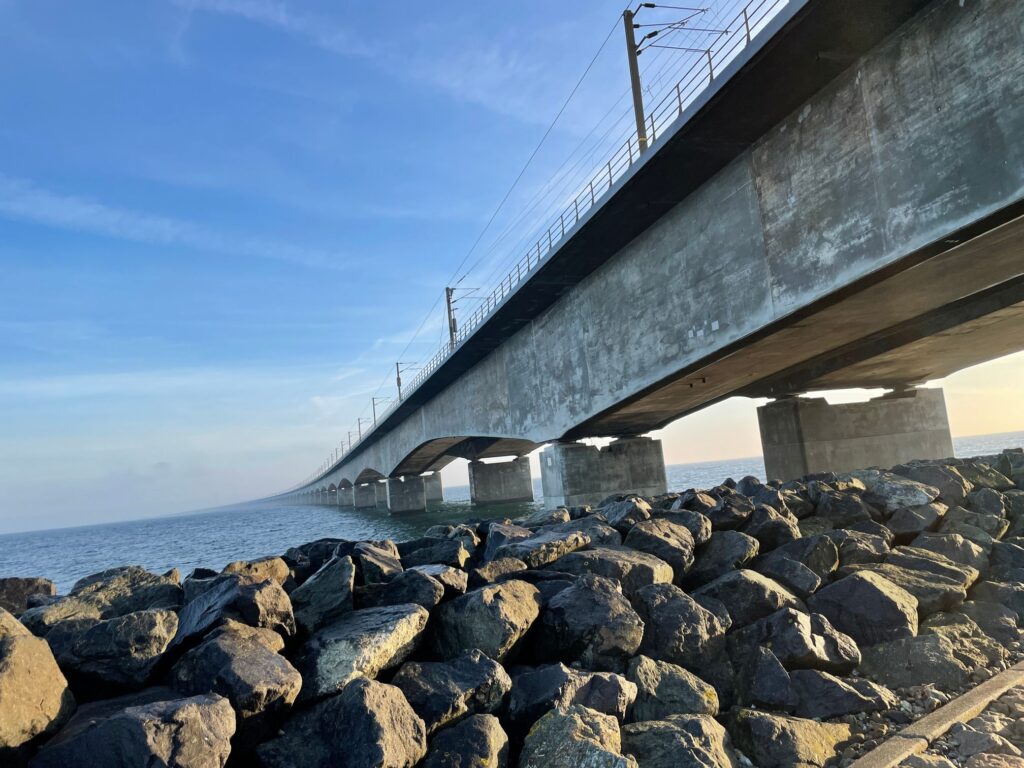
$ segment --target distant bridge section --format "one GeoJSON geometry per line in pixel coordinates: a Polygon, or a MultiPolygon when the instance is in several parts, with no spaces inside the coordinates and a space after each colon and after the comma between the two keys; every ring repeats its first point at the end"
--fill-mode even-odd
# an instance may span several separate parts
{"type": "Polygon", "coordinates": [[[640,435],[734,395],[775,398],[760,413],[768,473],[780,476],[945,455],[952,450],[941,391],[913,389],[915,385],[1024,347],[1024,4],[1014,0],[876,0],[790,0],[612,186],[603,203],[586,213],[454,350],[438,359],[410,394],[334,466],[289,495],[359,506],[385,505],[395,512],[418,509],[441,494],[438,470],[457,457],[468,459],[475,499],[521,498],[530,482],[528,463],[496,464],[480,460],[522,456],[542,445],[543,494],[550,503],[586,503],[615,491],[658,492],[666,487],[660,444],[640,435]],[[834,407],[793,397],[803,392],[840,387],[888,387],[894,394],[855,407],[834,407]],[[584,437],[619,438],[601,450],[575,442],[584,437]]]}

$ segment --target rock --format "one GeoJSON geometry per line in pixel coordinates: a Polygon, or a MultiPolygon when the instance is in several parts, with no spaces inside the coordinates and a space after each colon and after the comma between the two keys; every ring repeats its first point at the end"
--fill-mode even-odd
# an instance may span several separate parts
{"type": "Polygon", "coordinates": [[[658,557],[673,568],[675,582],[679,584],[694,562],[694,540],[688,528],[665,518],[657,518],[639,522],[631,528],[624,541],[624,546],[658,557]]]}
{"type": "Polygon", "coordinates": [[[279,653],[284,647],[283,639],[274,630],[253,628],[234,622],[229,622],[209,635],[201,644],[184,655],[173,667],[170,676],[172,688],[187,696],[214,693],[226,697],[236,714],[239,739],[249,748],[270,733],[296,699],[302,685],[302,679],[297,670],[279,653]]]}
{"type": "Polygon", "coordinates": [[[483,565],[470,571],[469,575],[468,584],[475,588],[498,581],[517,572],[528,570],[527,565],[522,561],[512,557],[500,557],[494,560],[489,561],[483,565]]]}
{"type": "Polygon", "coordinates": [[[540,614],[539,590],[527,582],[514,579],[472,591],[439,606],[434,612],[428,644],[441,658],[449,659],[475,647],[492,658],[502,662],[510,654],[540,614]]]}
{"type": "Polygon", "coordinates": [[[591,542],[590,537],[578,531],[565,532],[547,531],[527,538],[507,543],[498,548],[493,559],[514,558],[523,562],[530,568],[540,568],[553,562],[565,555],[588,546],[591,542]]]}
{"type": "Polygon", "coordinates": [[[33,636],[12,614],[0,607],[0,762],[14,761],[20,748],[38,738],[44,738],[58,730],[71,716],[75,709],[74,697],[46,641],[33,636]]]}
{"type": "Polygon", "coordinates": [[[13,577],[6,578],[0,578],[0,608],[9,612],[16,616],[28,608],[28,599],[36,595],[47,596],[56,596],[56,585],[50,580],[39,577],[29,577],[25,578],[13,577]]]}
{"type": "Polygon", "coordinates": [[[1001,515],[985,514],[967,510],[962,507],[954,507],[949,509],[944,517],[940,531],[948,531],[952,525],[967,525],[980,529],[992,539],[999,539],[1004,535],[1009,526],[1009,521],[1001,515]]]}
{"type": "Polygon", "coordinates": [[[592,673],[579,671],[558,663],[522,671],[514,676],[512,688],[508,703],[508,717],[512,734],[521,735],[545,712],[556,706],[580,705],[623,720],[637,696],[637,686],[620,675],[609,673],[592,673]]]}
{"type": "Polygon", "coordinates": [[[923,484],[934,487],[939,490],[939,498],[947,504],[962,505],[973,486],[965,480],[955,467],[936,464],[909,464],[893,468],[893,472],[923,484]]]}
{"type": "Polygon", "coordinates": [[[649,585],[638,591],[633,600],[633,604],[644,623],[645,628],[640,651],[650,657],[698,669],[709,658],[714,658],[724,645],[724,635],[728,628],[715,613],[709,611],[680,589],[670,584],[649,585]]]}
{"type": "Polygon", "coordinates": [[[957,659],[953,643],[947,638],[937,634],[928,634],[915,637],[907,638],[881,643],[862,649],[861,671],[876,681],[892,688],[905,688],[932,682],[943,690],[957,690],[968,682],[969,670],[957,659]]]}
{"type": "Polygon", "coordinates": [[[736,747],[749,757],[760,768],[822,767],[835,754],[837,745],[849,739],[851,735],[851,727],[845,724],[818,723],[812,720],[776,715],[740,707],[730,713],[728,729],[736,747]]]}
{"type": "Polygon", "coordinates": [[[572,518],[567,508],[561,507],[551,510],[538,510],[526,516],[515,521],[519,525],[529,528],[541,527],[541,526],[567,522],[572,518]]]}
{"type": "Polygon", "coordinates": [[[971,729],[965,729],[956,735],[957,747],[957,754],[962,760],[981,753],[998,754],[1013,756],[1020,756],[1021,751],[1009,741],[998,734],[979,731],[971,729]]]}
{"type": "Polygon", "coordinates": [[[195,596],[188,600],[178,615],[178,629],[170,648],[185,647],[197,641],[209,631],[230,619],[255,627],[270,628],[288,637],[295,633],[295,622],[289,597],[275,581],[254,582],[250,579],[236,574],[224,574],[209,580],[195,596]]]}
{"type": "MultiPolygon", "coordinates": [[[[368,542],[360,542],[355,545],[352,556],[358,567],[358,573],[364,585],[383,584],[391,581],[404,570],[403,563],[399,558],[397,550],[390,547],[381,546],[368,542]]],[[[406,561],[413,565],[431,561],[429,560],[416,560],[415,554],[411,554],[406,561]]],[[[456,542],[440,541],[438,545],[461,547],[461,543],[456,542]]],[[[432,550],[431,546],[417,552],[432,550]]]]}
{"type": "Polygon", "coordinates": [[[675,715],[662,720],[633,723],[622,727],[621,734],[624,752],[635,757],[642,768],[737,768],[740,764],[731,747],[729,738],[724,728],[709,715],[675,715]]]}
{"type": "Polygon", "coordinates": [[[772,651],[760,644],[751,648],[741,662],[735,684],[738,702],[744,706],[750,706],[786,712],[792,712],[799,703],[799,698],[792,685],[790,675],[772,651]]]}
{"type": "Polygon", "coordinates": [[[956,766],[946,758],[936,755],[931,755],[927,754],[914,755],[907,758],[900,763],[900,768],[956,768],[956,766]]]}
{"type": "Polygon", "coordinates": [[[131,696],[84,705],[60,732],[43,747],[32,762],[32,768],[67,768],[71,766],[174,766],[178,768],[223,768],[231,751],[230,740],[235,731],[235,715],[227,699],[214,694],[177,699],[169,689],[149,689],[143,697],[131,696]]]}
{"type": "Polygon", "coordinates": [[[965,768],[1024,768],[1024,758],[1018,756],[1010,755],[986,753],[980,753],[969,758],[964,764],[965,768]]]}
{"type": "Polygon", "coordinates": [[[687,575],[686,584],[697,586],[707,583],[729,572],[742,567],[758,554],[759,546],[757,540],[743,533],[730,531],[715,531],[708,542],[697,551],[694,563],[687,575]]]}
{"type": "Polygon", "coordinates": [[[640,655],[630,660],[625,678],[637,686],[637,696],[627,717],[632,721],[658,720],[675,714],[705,714],[714,716],[718,714],[718,697],[713,687],[680,666],[640,655]]]}
{"type": "Polygon", "coordinates": [[[784,556],[774,556],[774,552],[768,555],[756,558],[750,564],[750,569],[776,581],[799,598],[805,600],[821,586],[822,580],[816,573],[802,563],[784,556]]]}
{"type": "Polygon", "coordinates": [[[711,522],[713,531],[733,530],[742,526],[754,511],[754,503],[741,494],[734,492],[725,493],[725,489],[720,488],[715,490],[718,498],[715,506],[708,510],[701,510],[711,522]]]}
{"type": "Polygon", "coordinates": [[[619,726],[615,718],[578,705],[566,707],[557,707],[540,718],[531,729],[525,740],[519,762],[520,768],[638,768],[634,758],[621,756],[619,726]]]}
{"type": "Polygon", "coordinates": [[[880,537],[887,547],[893,546],[894,542],[894,537],[892,531],[882,523],[873,520],[859,522],[849,526],[847,530],[868,534],[874,536],[880,537]]]}
{"type": "Polygon", "coordinates": [[[625,536],[636,523],[649,519],[651,515],[651,506],[641,498],[631,498],[601,506],[600,511],[610,526],[614,528],[625,536]]]}
{"type": "Polygon", "coordinates": [[[1021,641],[1021,632],[1018,626],[1018,616],[1013,610],[993,602],[986,602],[966,601],[959,607],[959,611],[973,620],[985,634],[1001,643],[1006,644],[1021,641]]]}
{"type": "Polygon", "coordinates": [[[579,576],[590,573],[619,580],[627,597],[631,595],[644,586],[656,583],[671,583],[674,575],[671,566],[659,558],[621,546],[603,546],[571,553],[561,558],[550,566],[554,570],[579,576]]]}
{"type": "Polygon", "coordinates": [[[859,522],[872,520],[869,508],[858,494],[833,491],[829,491],[820,494],[816,503],[816,515],[830,521],[834,526],[843,527],[859,522]]]}
{"type": "Polygon", "coordinates": [[[811,612],[822,613],[835,628],[853,638],[863,652],[865,646],[916,635],[918,624],[917,600],[905,590],[878,574],[869,572],[857,572],[837,581],[821,589],[807,601],[811,612]]]}
{"type": "Polygon", "coordinates": [[[1014,488],[1013,483],[1004,475],[985,462],[974,460],[966,460],[957,466],[957,471],[970,483],[976,488],[988,488],[999,491],[1005,491],[1014,488]]]}
{"type": "Polygon", "coordinates": [[[361,676],[373,678],[381,671],[395,667],[402,663],[419,643],[429,616],[428,612],[419,605],[408,604],[358,610],[345,614],[310,637],[299,653],[295,663],[304,678],[299,700],[307,701],[323,697],[339,691],[355,678],[361,676]]]}
{"type": "Polygon", "coordinates": [[[430,610],[440,603],[445,591],[443,585],[432,577],[415,570],[409,570],[401,573],[386,583],[372,584],[356,589],[357,603],[360,608],[388,606],[413,603],[430,610]]]}
{"type": "Polygon", "coordinates": [[[352,768],[413,768],[427,753],[426,728],[398,688],[359,676],[338,693],[297,714],[284,725],[282,736],[260,745],[257,751],[263,768],[326,768],[330,766],[348,766],[352,768]]]}
{"type": "Polygon", "coordinates": [[[888,563],[870,563],[872,564],[847,566],[839,570],[840,579],[854,573],[872,573],[883,577],[888,581],[912,595],[917,600],[919,617],[923,619],[935,612],[956,609],[966,598],[966,591],[962,584],[934,573],[918,571],[898,567],[888,563]]]}
{"type": "Polygon", "coordinates": [[[976,580],[978,576],[978,571],[972,567],[956,563],[937,553],[908,546],[894,548],[886,557],[885,562],[892,566],[928,574],[934,574],[959,584],[965,588],[969,588],[976,580]]]}
{"type": "Polygon", "coordinates": [[[169,609],[139,611],[96,622],[66,622],[56,625],[46,636],[60,667],[70,679],[74,689],[80,691],[88,689],[99,693],[140,688],[146,683],[176,634],[178,627],[178,615],[169,609]]]}
{"type": "Polygon", "coordinates": [[[414,566],[408,569],[420,572],[432,577],[443,585],[446,598],[454,597],[465,593],[468,587],[468,576],[466,572],[460,569],[441,564],[430,564],[419,566],[414,566]]]}
{"type": "Polygon", "coordinates": [[[795,714],[801,717],[816,719],[829,719],[853,714],[888,710],[898,705],[899,700],[890,690],[866,680],[854,678],[843,680],[828,673],[816,670],[794,670],[790,675],[792,686],[799,699],[795,714]]]}
{"type": "Polygon", "coordinates": [[[401,562],[404,567],[409,568],[422,565],[437,564],[445,565],[456,568],[463,568],[473,554],[464,541],[459,539],[445,539],[428,546],[422,547],[402,556],[401,562]]]}
{"type": "MultiPolygon", "coordinates": [[[[968,494],[966,504],[969,509],[979,514],[1000,517],[1005,517],[1007,512],[1003,494],[993,488],[981,488],[968,494]]],[[[962,502],[957,506],[965,506],[962,502]]]]}
{"type": "Polygon", "coordinates": [[[487,529],[486,543],[484,555],[484,560],[489,561],[495,559],[498,548],[514,541],[523,540],[533,536],[534,532],[528,528],[518,525],[504,523],[492,522],[487,529]]]}
{"type": "Polygon", "coordinates": [[[602,514],[589,514],[583,517],[573,519],[567,522],[544,526],[536,530],[538,534],[551,532],[561,534],[573,532],[577,532],[587,535],[590,539],[592,545],[611,545],[616,546],[622,544],[622,535],[614,528],[608,525],[602,514]]]}
{"type": "Polygon", "coordinates": [[[718,503],[717,499],[706,493],[693,489],[689,489],[677,497],[672,503],[670,507],[670,511],[694,511],[706,515],[706,513],[715,508],[718,503]]]}
{"type": "Polygon", "coordinates": [[[1024,547],[1015,543],[998,541],[993,543],[992,549],[989,557],[990,571],[993,576],[1000,577],[1024,569],[1024,547]]]}
{"type": "Polygon", "coordinates": [[[653,514],[653,519],[663,519],[686,528],[690,533],[695,546],[700,546],[704,544],[711,538],[712,528],[709,518],[699,512],[688,510],[665,511],[659,510],[653,514]]]}
{"type": "Polygon", "coordinates": [[[779,547],[771,552],[769,557],[787,557],[803,564],[813,571],[824,582],[828,581],[831,575],[838,567],[839,555],[837,547],[829,537],[823,534],[807,536],[779,547]]]}
{"type": "Polygon", "coordinates": [[[969,566],[984,574],[988,567],[988,560],[984,550],[976,544],[955,533],[922,533],[911,542],[912,547],[937,553],[958,564],[969,566]]]}
{"type": "Polygon", "coordinates": [[[940,494],[937,488],[895,474],[884,472],[868,471],[853,473],[863,480],[868,490],[865,500],[873,502],[877,501],[887,512],[892,513],[903,507],[915,506],[932,503],[940,494]]]}
{"type": "Polygon", "coordinates": [[[982,581],[975,584],[969,593],[972,600],[980,602],[993,602],[1004,606],[1017,614],[1019,624],[1024,616],[1024,583],[1001,583],[990,581],[982,581]]]}
{"type": "Polygon", "coordinates": [[[471,716],[436,733],[430,742],[428,753],[422,768],[506,768],[508,764],[509,743],[508,738],[496,717],[487,713],[471,716]]]}
{"type": "Polygon", "coordinates": [[[844,529],[835,529],[824,534],[835,543],[839,556],[840,566],[881,562],[890,550],[883,537],[844,529]]]}
{"type": "Polygon", "coordinates": [[[724,575],[693,592],[693,598],[698,599],[705,596],[714,598],[727,606],[733,629],[743,627],[784,607],[803,608],[802,602],[779,584],[754,571],[744,569],[724,575]]]}
{"type": "Polygon", "coordinates": [[[423,720],[429,734],[468,715],[497,712],[512,687],[512,680],[502,667],[475,648],[447,662],[406,662],[394,676],[391,683],[401,689],[412,708],[423,720]]]}
{"type": "Polygon", "coordinates": [[[223,573],[236,573],[240,575],[250,577],[255,581],[261,581],[269,579],[276,581],[280,585],[284,585],[290,575],[289,565],[280,557],[273,556],[249,561],[237,561],[230,563],[223,569],[223,573]]]}
{"type": "Polygon", "coordinates": [[[536,628],[535,649],[538,657],[545,660],[579,661],[585,669],[618,671],[628,658],[634,655],[639,647],[644,633],[644,623],[621,592],[618,581],[588,574],[580,577],[573,585],[561,591],[550,600],[544,609],[536,628]]]}
{"type": "Polygon", "coordinates": [[[857,645],[852,638],[833,627],[826,617],[817,613],[807,614],[792,608],[784,608],[731,634],[728,639],[731,657],[742,658],[758,646],[765,646],[770,648],[787,670],[810,669],[842,674],[850,672],[860,663],[861,655],[857,645]]]}
{"type": "Polygon", "coordinates": [[[350,556],[332,558],[290,594],[296,625],[308,634],[312,633],[341,615],[353,610],[353,596],[355,573],[355,566],[350,556]]]}
{"type": "Polygon", "coordinates": [[[783,515],[770,506],[762,504],[755,507],[743,528],[744,533],[758,540],[760,552],[767,552],[781,545],[800,538],[800,531],[795,518],[783,515]]]}

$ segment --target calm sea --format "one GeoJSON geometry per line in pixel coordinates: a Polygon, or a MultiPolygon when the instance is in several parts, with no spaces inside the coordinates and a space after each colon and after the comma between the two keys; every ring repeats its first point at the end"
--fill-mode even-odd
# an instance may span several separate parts
{"type": "MultiPolygon", "coordinates": [[[[322,537],[357,539],[389,538],[398,540],[416,537],[429,526],[466,519],[514,517],[541,506],[544,502],[476,507],[469,503],[469,486],[445,488],[446,502],[424,513],[393,516],[374,510],[358,510],[298,505],[247,504],[203,512],[116,523],[33,532],[0,535],[0,576],[44,576],[55,581],[63,593],[80,577],[117,565],[138,564],[159,573],[176,566],[185,573],[198,566],[220,569],[230,561],[283,553],[289,547],[322,537]]],[[[762,457],[667,466],[669,489],[712,487],[728,477],[739,478],[746,475],[765,477],[762,457]]],[[[972,456],[1024,445],[1024,432],[954,439],[957,456],[972,456]]],[[[535,498],[542,499],[539,479],[535,481],[535,498]]]]}

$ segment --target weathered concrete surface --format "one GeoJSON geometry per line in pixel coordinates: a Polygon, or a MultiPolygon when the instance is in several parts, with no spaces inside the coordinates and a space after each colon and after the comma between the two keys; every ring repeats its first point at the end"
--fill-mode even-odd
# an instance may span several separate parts
{"type": "Polygon", "coordinates": [[[402,478],[388,478],[386,483],[387,495],[387,504],[389,512],[393,513],[414,512],[425,511],[427,503],[424,477],[417,475],[413,475],[402,478]]]}
{"type": "Polygon", "coordinates": [[[372,508],[376,506],[377,502],[377,492],[374,484],[359,485],[354,486],[354,506],[357,508],[372,508]]]}
{"type": "Polygon", "coordinates": [[[687,137],[688,124],[666,131],[638,167],[549,261],[554,270],[561,253],[600,252],[613,228],[597,229],[605,216],[617,226],[660,206],[667,187],[649,180],[648,168],[677,181],[712,154],[728,162],[600,265],[565,285],[546,266],[516,293],[516,331],[484,326],[472,338],[491,351],[467,365],[461,349],[433,376],[445,382],[414,393],[314,487],[355,481],[366,472],[391,477],[437,469],[486,438],[485,455],[520,455],[534,446],[560,439],[641,434],[733,394],[778,395],[819,385],[868,386],[915,383],[1024,346],[1024,74],[1024,6],[1013,0],[968,3],[940,0],[928,4],[815,2],[786,19],[762,59],[746,58],[689,119],[712,113],[758,66],[791,67],[781,102],[756,92],[741,105],[748,123],[721,113],[716,135],[707,124],[702,142],[687,137]],[[814,68],[846,68],[756,139],[729,139],[805,86],[812,75],[795,64],[815,58],[814,68]],[[868,51],[851,48],[856,40],[912,5],[916,15],[868,51]],[[847,25],[800,27],[817,13],[842,12],[852,13],[847,25]],[[554,304],[531,304],[531,296],[555,283],[565,287],[554,304]]]}
{"type": "Polygon", "coordinates": [[[423,477],[424,489],[427,504],[435,503],[439,503],[443,501],[443,487],[441,475],[438,471],[423,477]]]}
{"type": "Polygon", "coordinates": [[[791,398],[772,402],[757,409],[766,469],[768,477],[788,480],[814,473],[827,471],[844,472],[871,466],[894,466],[913,459],[939,459],[953,456],[953,447],[942,389],[919,389],[874,399],[866,402],[831,405],[823,398],[791,398]]]}
{"type": "Polygon", "coordinates": [[[478,461],[471,462],[468,467],[471,502],[476,503],[489,503],[523,501],[533,501],[534,493],[529,458],[524,456],[509,462],[485,463],[478,461]]]}
{"type": "Polygon", "coordinates": [[[667,490],[664,460],[660,441],[644,437],[617,440],[602,448],[578,443],[559,443],[546,447],[541,455],[542,485],[545,504],[572,506],[597,503],[611,494],[633,492],[643,495],[658,495],[667,490]]]}

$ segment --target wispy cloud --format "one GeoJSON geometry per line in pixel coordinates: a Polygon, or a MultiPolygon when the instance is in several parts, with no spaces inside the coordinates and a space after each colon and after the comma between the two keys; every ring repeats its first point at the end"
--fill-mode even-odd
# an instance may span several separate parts
{"type": "Polygon", "coordinates": [[[88,198],[55,192],[41,187],[29,180],[12,177],[0,173],[0,216],[40,224],[51,227],[87,233],[121,240],[165,246],[179,246],[226,255],[289,261],[309,267],[340,270],[351,267],[354,262],[347,255],[259,238],[214,231],[188,221],[110,205],[88,198]]]}

